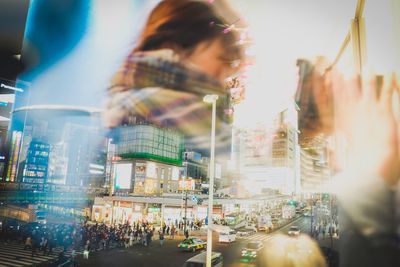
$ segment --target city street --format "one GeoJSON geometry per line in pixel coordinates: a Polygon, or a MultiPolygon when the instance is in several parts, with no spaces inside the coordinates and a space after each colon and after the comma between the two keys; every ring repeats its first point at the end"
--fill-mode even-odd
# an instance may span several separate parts
{"type": "Polygon", "coordinates": [[[400,267],[400,222],[395,213],[400,189],[400,0],[368,1],[364,0],[330,1],[161,0],[143,1],[9,0],[0,2],[0,39],[0,267],[120,267],[340,267],[358,267],[400,267]]]}
{"type": "MultiPolygon", "coordinates": [[[[179,240],[166,240],[162,248],[156,236],[150,247],[144,247],[140,245],[136,245],[130,249],[116,249],[109,251],[101,251],[91,255],[88,260],[79,259],[81,266],[111,266],[115,265],[120,266],[154,266],[179,267],[183,265],[185,261],[198,253],[184,252],[180,251],[177,247],[179,240]]],[[[260,232],[253,235],[239,239],[235,242],[230,244],[222,244],[218,243],[218,236],[214,233],[213,251],[217,251],[222,253],[224,258],[224,266],[243,266],[239,261],[239,256],[242,248],[250,241],[263,241],[268,247],[268,240],[273,238],[274,234],[268,234],[260,232]]],[[[302,233],[310,233],[310,218],[306,217],[300,217],[299,219],[280,229],[275,233],[287,234],[289,227],[293,225],[298,225],[302,233]]],[[[201,238],[205,240],[206,237],[201,238]]]]}

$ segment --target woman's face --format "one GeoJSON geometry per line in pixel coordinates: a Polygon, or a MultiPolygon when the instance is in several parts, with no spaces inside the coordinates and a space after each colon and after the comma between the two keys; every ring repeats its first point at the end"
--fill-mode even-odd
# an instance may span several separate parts
{"type": "Polygon", "coordinates": [[[235,69],[231,67],[231,62],[228,60],[223,47],[220,39],[216,39],[200,43],[187,58],[190,63],[195,65],[198,69],[220,81],[221,83],[228,77],[235,73],[235,69]]]}

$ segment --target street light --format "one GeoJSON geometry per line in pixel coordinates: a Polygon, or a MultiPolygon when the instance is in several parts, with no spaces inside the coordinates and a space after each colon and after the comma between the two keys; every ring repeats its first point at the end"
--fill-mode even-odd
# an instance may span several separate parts
{"type": "Polygon", "coordinates": [[[207,244],[206,267],[211,267],[212,241],[212,228],[211,230],[212,223],[213,201],[214,176],[215,168],[215,141],[216,107],[216,102],[219,95],[207,95],[203,97],[203,102],[207,103],[212,104],[212,113],[211,132],[211,136],[210,159],[210,166],[209,189],[208,213],[207,244]]]}

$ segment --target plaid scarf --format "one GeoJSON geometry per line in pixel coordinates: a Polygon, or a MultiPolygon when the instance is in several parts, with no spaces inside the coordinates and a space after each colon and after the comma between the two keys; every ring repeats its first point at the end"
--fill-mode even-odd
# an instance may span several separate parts
{"type": "Polygon", "coordinates": [[[208,94],[219,94],[217,105],[217,138],[222,143],[229,141],[230,131],[226,132],[229,127],[225,124],[230,121],[231,115],[226,112],[230,107],[230,96],[220,83],[203,73],[190,66],[185,65],[179,61],[179,57],[170,50],[162,50],[134,53],[128,57],[122,68],[115,76],[109,89],[109,99],[104,116],[108,127],[116,127],[128,123],[135,117],[159,126],[173,128],[179,131],[195,143],[198,148],[209,147],[209,137],[211,122],[211,107],[202,101],[204,96],[208,94]]]}

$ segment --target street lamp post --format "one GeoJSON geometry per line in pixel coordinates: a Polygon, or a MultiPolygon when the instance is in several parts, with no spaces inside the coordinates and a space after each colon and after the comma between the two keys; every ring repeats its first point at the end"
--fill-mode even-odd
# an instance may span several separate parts
{"type": "MultiPolygon", "coordinates": [[[[187,184],[188,172],[186,155],[185,154],[185,159],[184,164],[185,170],[183,187],[185,191],[184,198],[184,219],[183,232],[184,236],[186,235],[187,227],[187,205],[188,191],[187,184]]],[[[183,193],[182,194],[183,196],[183,193]]]]}
{"type": "Polygon", "coordinates": [[[211,227],[213,222],[212,220],[213,204],[213,193],[214,183],[215,161],[215,145],[216,111],[216,102],[218,98],[218,95],[206,95],[203,99],[204,102],[212,104],[212,112],[211,131],[211,135],[210,158],[210,166],[209,189],[208,213],[208,217],[207,243],[206,267],[211,267],[212,241],[212,231],[211,227]]]}

